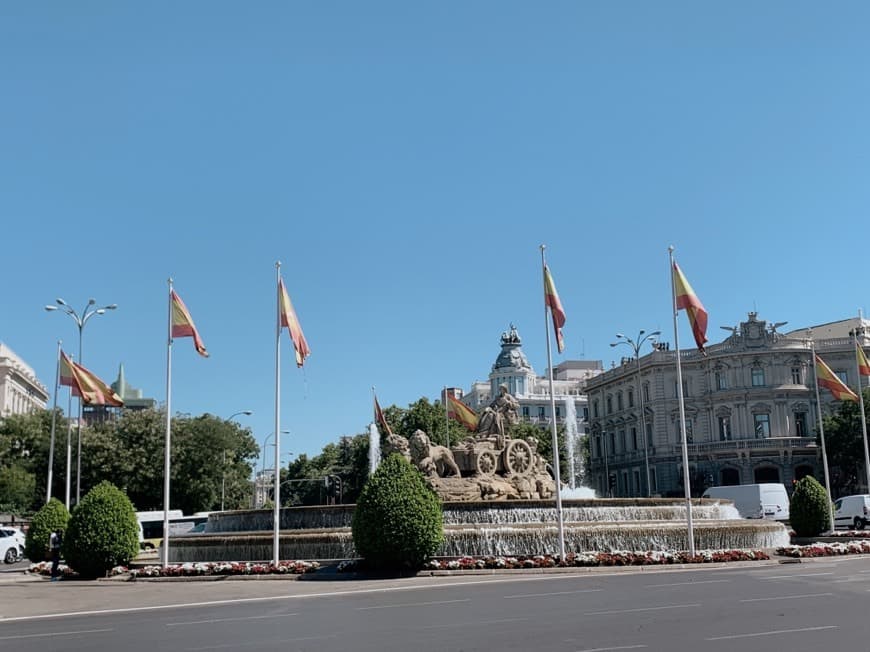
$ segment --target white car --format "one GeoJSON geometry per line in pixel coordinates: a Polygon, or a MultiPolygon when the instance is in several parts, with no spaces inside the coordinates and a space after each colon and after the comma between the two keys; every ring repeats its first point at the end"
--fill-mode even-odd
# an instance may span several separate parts
{"type": "Polygon", "coordinates": [[[11,527],[4,526],[0,528],[0,555],[5,563],[11,564],[16,562],[23,558],[25,539],[24,535],[19,529],[11,527]]]}
{"type": "Polygon", "coordinates": [[[835,527],[840,527],[853,528],[857,530],[863,530],[867,525],[870,520],[870,494],[862,494],[842,497],[836,500],[834,504],[835,514],[835,527]]]}

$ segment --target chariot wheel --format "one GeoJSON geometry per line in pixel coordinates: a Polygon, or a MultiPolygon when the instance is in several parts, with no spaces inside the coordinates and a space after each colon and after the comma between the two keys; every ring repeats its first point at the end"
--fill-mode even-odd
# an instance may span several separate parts
{"type": "Polygon", "coordinates": [[[533,461],[533,453],[528,443],[522,440],[517,439],[510,442],[504,453],[505,466],[507,471],[512,474],[521,475],[528,473],[532,469],[533,461]]]}
{"type": "Polygon", "coordinates": [[[480,475],[489,476],[493,475],[497,468],[497,458],[493,451],[489,450],[483,450],[478,454],[476,461],[476,470],[480,475]]]}

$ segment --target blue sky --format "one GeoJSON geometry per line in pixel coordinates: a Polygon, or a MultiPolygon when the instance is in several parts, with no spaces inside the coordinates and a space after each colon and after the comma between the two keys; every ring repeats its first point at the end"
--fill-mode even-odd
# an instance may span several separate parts
{"type": "MultiPolygon", "coordinates": [[[[256,414],[239,418],[261,442],[274,426],[275,260],[282,260],[284,277],[313,353],[303,370],[296,370],[285,334],[282,352],[282,450],[316,455],[325,443],[363,431],[372,418],[371,385],[384,405],[401,405],[485,378],[499,350],[499,335],[513,322],[538,373],[546,366],[539,244],[546,243],[549,263],[567,315],[565,358],[616,360],[628,349],[610,349],[615,332],[662,329],[672,342],[668,245],[710,313],[710,340],[718,341],[750,311],[796,328],[867,312],[865,277],[868,222],[870,5],[854,1],[828,6],[805,2],[489,2],[4,2],[0,7],[0,208],[2,225],[0,337],[52,386],[56,339],[76,352],[76,330],[70,318],[42,310],[58,296],[81,308],[90,296],[119,310],[94,319],[85,328],[84,364],[110,382],[123,362],[129,382],[164,402],[167,278],[172,275],[212,355],[198,358],[189,339],[173,347],[173,411],[224,416],[249,408],[256,414]]],[[[681,316],[681,342],[688,346],[691,331],[681,316]]]]}

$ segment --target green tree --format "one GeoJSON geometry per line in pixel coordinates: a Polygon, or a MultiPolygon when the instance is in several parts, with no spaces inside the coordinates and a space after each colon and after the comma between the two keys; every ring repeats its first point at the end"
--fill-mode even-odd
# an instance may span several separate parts
{"type": "MultiPolygon", "coordinates": [[[[15,477],[9,487],[14,489],[15,498],[13,502],[20,507],[20,511],[30,511],[38,508],[44,501],[47,478],[52,412],[47,410],[39,410],[29,414],[11,415],[0,420],[0,469],[10,469],[9,473],[15,477]],[[26,474],[32,476],[33,490],[28,501],[22,494],[22,479],[28,486],[32,481],[26,474]]],[[[59,410],[56,427],[55,466],[54,471],[52,493],[58,495],[63,493],[65,466],[64,456],[60,454],[60,441],[66,432],[66,421],[59,410]]],[[[1,494],[0,502],[5,502],[1,494]]]]}
{"type": "Polygon", "coordinates": [[[35,475],[27,471],[22,465],[16,463],[9,466],[0,468],[0,511],[10,512],[14,514],[21,514],[29,511],[35,503],[36,489],[36,482],[35,475]]]}
{"type": "Polygon", "coordinates": [[[46,552],[49,546],[50,534],[57,529],[66,530],[70,517],[65,505],[55,498],[51,498],[32,518],[25,540],[25,556],[33,562],[43,561],[47,558],[46,552]]]}
{"type": "MultiPolygon", "coordinates": [[[[858,484],[863,484],[866,477],[863,467],[864,453],[860,409],[859,403],[850,401],[840,401],[835,411],[823,420],[827,456],[830,466],[836,469],[832,482],[832,491],[836,496],[856,492],[858,484]]],[[[870,421],[870,389],[864,389],[865,417],[870,421]]],[[[820,446],[820,436],[816,437],[820,446]]]]}
{"type": "Polygon", "coordinates": [[[133,505],[125,494],[110,482],[101,482],[87,493],[73,511],[63,543],[62,553],[69,566],[84,577],[99,577],[115,566],[127,564],[139,552],[138,525],[133,505]]]}
{"type": "Polygon", "coordinates": [[[359,555],[373,568],[395,570],[416,570],[438,550],[444,539],[442,514],[440,500],[418,471],[401,455],[393,454],[384,461],[363,488],[353,515],[352,530],[354,544],[359,555]]]}
{"type": "Polygon", "coordinates": [[[811,476],[806,476],[796,483],[794,491],[790,501],[790,512],[789,521],[797,536],[804,537],[811,537],[816,536],[830,527],[830,516],[831,502],[826,490],[811,476]]]}

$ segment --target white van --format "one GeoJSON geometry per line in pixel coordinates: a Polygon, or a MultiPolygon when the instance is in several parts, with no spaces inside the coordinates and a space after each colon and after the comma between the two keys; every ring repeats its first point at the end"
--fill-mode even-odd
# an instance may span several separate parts
{"type": "Polygon", "coordinates": [[[835,516],[834,514],[835,527],[845,527],[849,529],[863,530],[870,519],[870,494],[863,494],[861,495],[853,495],[842,497],[836,500],[834,504],[835,516]]]}
{"type": "Polygon", "coordinates": [[[784,521],[789,519],[789,500],[784,485],[779,483],[764,483],[762,484],[754,484],[710,487],[703,493],[702,498],[719,498],[733,501],[742,518],[761,518],[784,521]]]}

